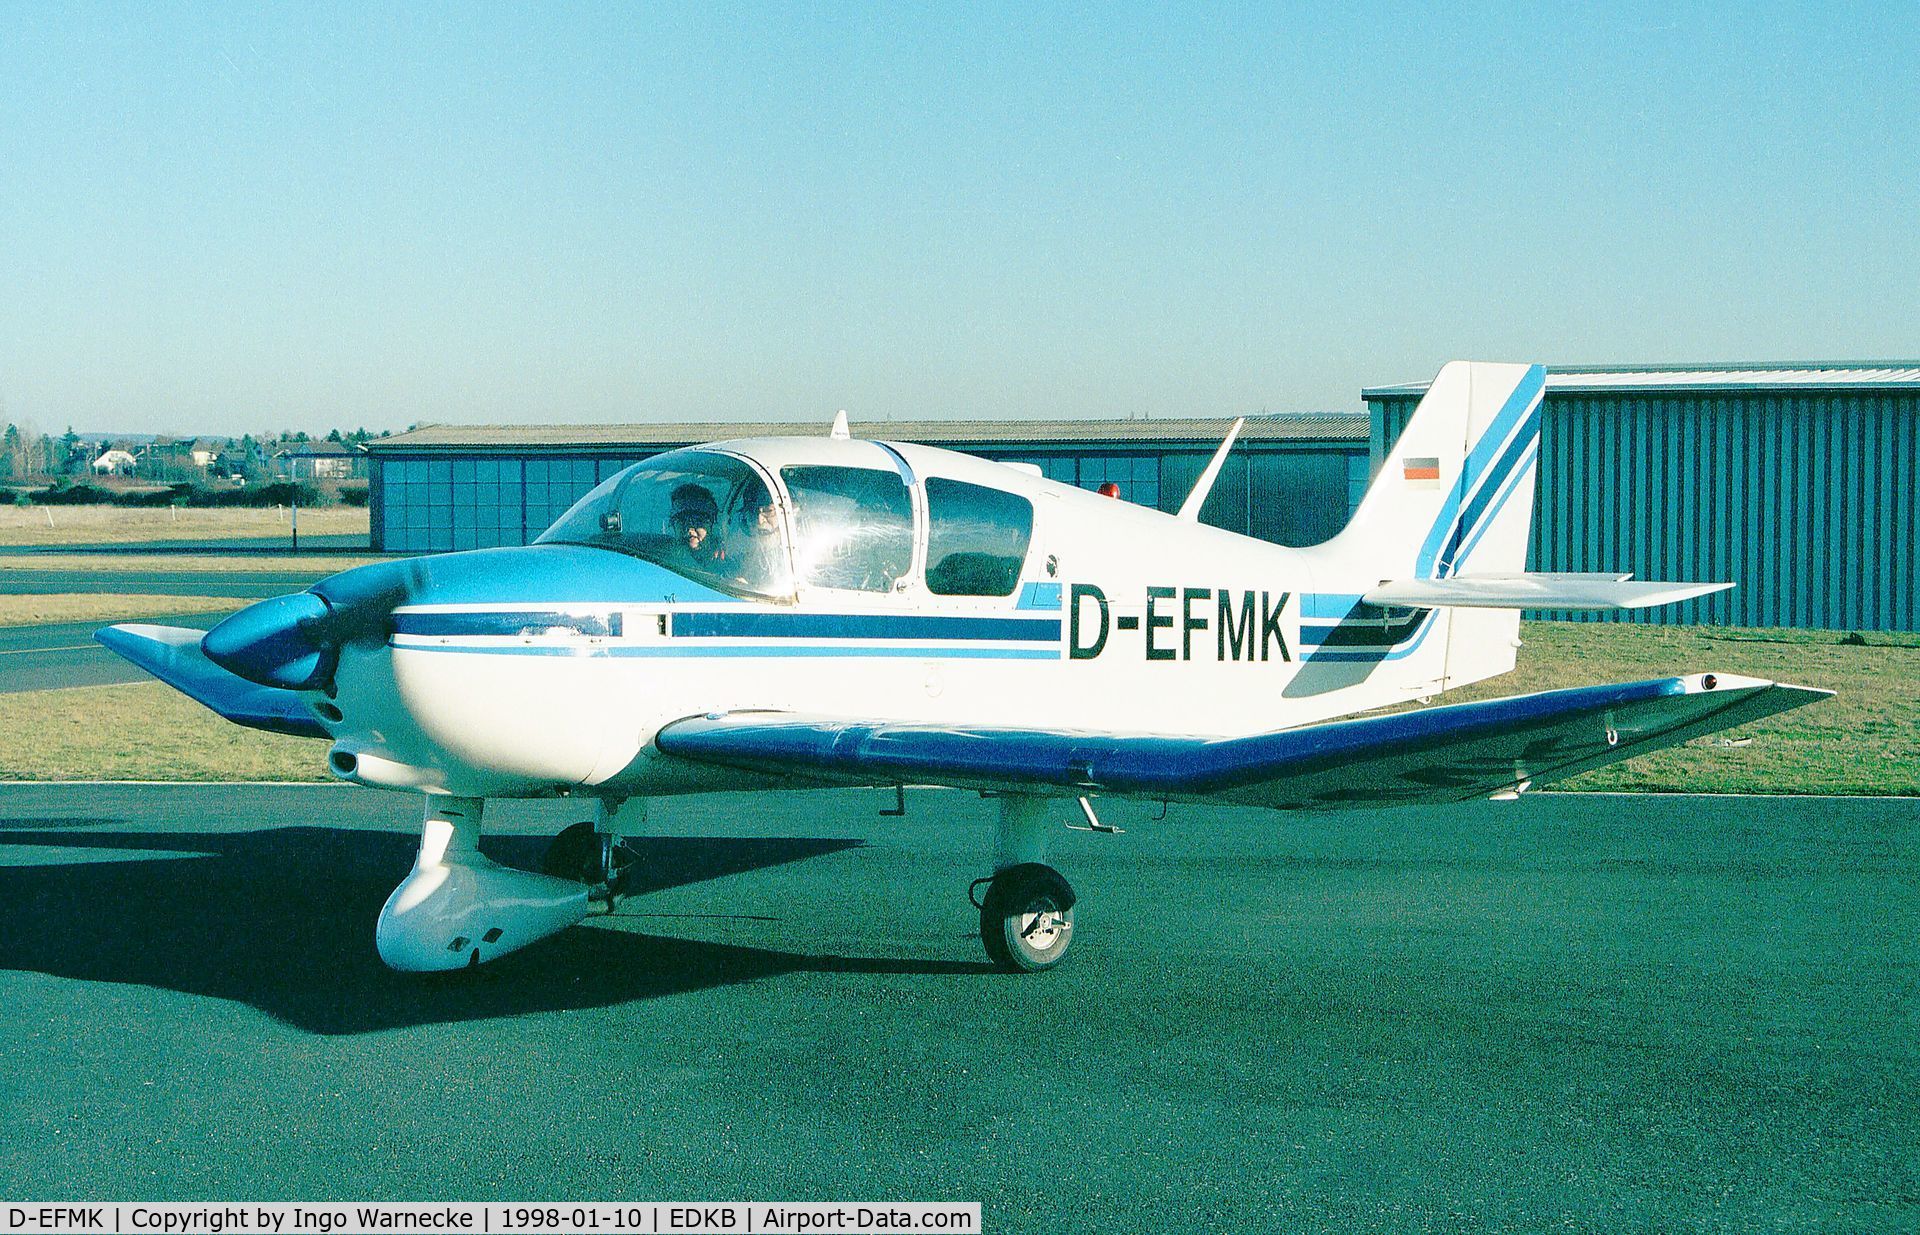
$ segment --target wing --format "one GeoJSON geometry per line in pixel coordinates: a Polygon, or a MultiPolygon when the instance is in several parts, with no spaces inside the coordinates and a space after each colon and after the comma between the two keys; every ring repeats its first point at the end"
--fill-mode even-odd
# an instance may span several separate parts
{"type": "Polygon", "coordinates": [[[1364,593],[1361,600],[1374,605],[1407,608],[1441,608],[1553,609],[1613,611],[1663,605],[1719,592],[1735,586],[1731,583],[1697,583],[1631,580],[1629,575],[1603,573],[1540,573],[1458,575],[1444,578],[1385,581],[1364,593]]]}
{"type": "Polygon", "coordinates": [[[308,713],[296,691],[257,685],[233,674],[210,661],[201,649],[202,630],[154,625],[125,624],[96,631],[95,638],[106,647],[229,720],[243,726],[302,737],[329,737],[325,729],[308,713]]]}
{"type": "Polygon", "coordinates": [[[1227,801],[1282,809],[1335,808],[1366,803],[1437,803],[1510,793],[1829,697],[1831,692],[1724,675],[1704,674],[1608,686],[1586,687],[1323,724],[1238,738],[1202,738],[863,721],[772,712],[719,714],[676,721],[660,731],[656,744],[668,755],[711,764],[839,784],[937,784],[969,788],[1227,801]]]}

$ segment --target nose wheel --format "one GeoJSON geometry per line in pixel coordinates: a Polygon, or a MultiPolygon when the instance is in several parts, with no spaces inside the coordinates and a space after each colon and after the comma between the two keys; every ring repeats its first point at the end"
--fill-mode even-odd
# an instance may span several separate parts
{"type": "Polygon", "coordinates": [[[1051,867],[1037,863],[1026,863],[1005,868],[994,875],[980,904],[981,939],[990,958],[998,968],[1014,972],[1036,972],[1056,966],[1066,955],[1073,936],[1075,893],[1064,877],[1051,867]]]}
{"type": "Polygon", "coordinates": [[[636,860],[635,852],[612,833],[600,831],[593,822],[582,821],[569,826],[558,834],[550,844],[542,861],[542,873],[586,884],[593,899],[603,899],[611,913],[617,894],[623,892],[636,860]]]}

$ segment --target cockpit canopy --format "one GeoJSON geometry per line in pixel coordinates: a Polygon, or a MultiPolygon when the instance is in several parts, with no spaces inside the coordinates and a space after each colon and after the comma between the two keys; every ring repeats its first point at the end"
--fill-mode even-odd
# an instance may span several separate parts
{"type": "Polygon", "coordinates": [[[793,582],[788,555],[771,495],[757,471],[737,458],[702,450],[678,450],[659,455],[628,468],[593,488],[534,542],[576,544],[612,549],[658,563],[690,579],[730,592],[772,596],[792,595],[793,582]]]}
{"type": "Polygon", "coordinates": [[[731,593],[791,597],[797,586],[876,592],[890,592],[913,566],[914,519],[911,493],[899,471],[830,465],[791,465],[779,471],[793,508],[792,544],[761,473],[741,459],[709,450],[689,449],[665,453],[626,469],[588,493],[535,542],[600,546],[654,561],[690,579],[731,593]]]}

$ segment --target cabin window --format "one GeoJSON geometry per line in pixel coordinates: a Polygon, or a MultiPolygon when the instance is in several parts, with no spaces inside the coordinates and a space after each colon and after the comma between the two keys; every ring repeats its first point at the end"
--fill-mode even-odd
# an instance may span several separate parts
{"type": "Polygon", "coordinates": [[[913,547],[913,513],[909,491],[903,477],[895,471],[833,466],[788,466],[780,474],[792,498],[795,527],[794,562],[797,581],[815,587],[876,592],[890,591],[911,567],[913,547]]]}
{"type": "Polygon", "coordinates": [[[689,579],[729,592],[773,596],[792,595],[793,581],[779,517],[767,487],[757,471],[737,458],[696,450],[681,450],[658,455],[623,471],[598,485],[563,515],[536,543],[582,544],[615,550],[652,561],[689,579]]]}
{"type": "Polygon", "coordinates": [[[935,476],[926,481],[929,527],[927,582],[930,592],[941,595],[1001,597],[1011,595],[1018,584],[1032,534],[1033,508],[1028,500],[1000,490],[935,476]]]}

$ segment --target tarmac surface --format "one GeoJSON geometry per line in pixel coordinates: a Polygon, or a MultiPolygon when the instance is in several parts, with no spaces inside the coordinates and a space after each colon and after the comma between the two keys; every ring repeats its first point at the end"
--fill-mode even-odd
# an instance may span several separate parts
{"type": "MultiPolygon", "coordinates": [[[[0,626],[0,693],[147,681],[153,680],[150,675],[94,641],[94,632],[114,622],[91,620],[83,622],[20,626],[0,626]]],[[[207,630],[225,614],[205,613],[122,619],[118,622],[148,622],[207,630]]]]}
{"type": "MultiPolygon", "coordinates": [[[[987,859],[993,804],[965,794],[910,793],[906,819],[878,818],[891,794],[830,792],[656,802],[639,894],[558,938],[477,970],[435,979],[391,974],[374,957],[371,925],[417,844],[412,799],[345,787],[0,786],[0,1194],[35,1199],[942,1199],[983,1201],[987,1231],[1912,1229],[1920,1224],[1920,802],[1546,795],[1508,805],[1293,817],[1241,810],[1105,808],[1123,837],[1061,831],[1053,857],[1081,894],[1074,956],[1051,974],[1009,977],[987,969],[964,892],[987,859]]],[[[488,846],[501,859],[533,864],[547,836],[586,811],[559,802],[492,804],[488,846]]]]}

